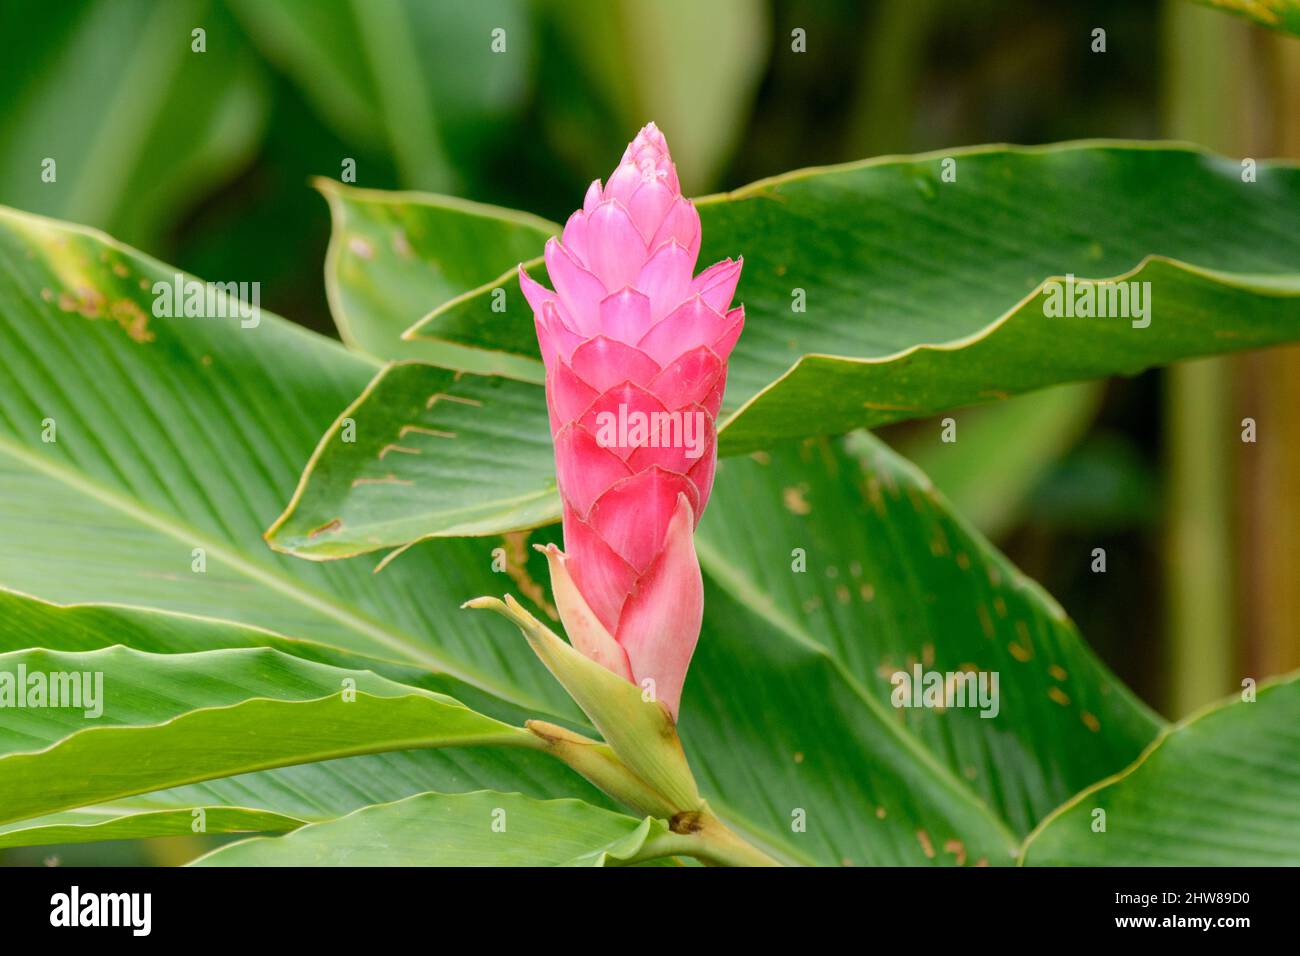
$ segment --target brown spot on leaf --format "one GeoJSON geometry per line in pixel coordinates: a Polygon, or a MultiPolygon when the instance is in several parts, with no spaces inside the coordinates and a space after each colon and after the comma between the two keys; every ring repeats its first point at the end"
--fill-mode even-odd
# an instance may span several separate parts
{"type": "Polygon", "coordinates": [[[553,620],[559,621],[558,610],[546,598],[546,592],[542,585],[533,579],[527,570],[529,533],[525,530],[502,535],[507,557],[506,571],[521,592],[531,600],[533,604],[540,608],[553,620]]]}
{"type": "Polygon", "coordinates": [[[323,533],[331,533],[341,529],[343,524],[341,518],[336,518],[308,532],[308,538],[312,539],[323,533]]]}
{"type": "Polygon", "coordinates": [[[785,487],[783,491],[783,501],[786,509],[797,515],[808,515],[812,509],[805,497],[807,490],[807,485],[785,487]]]}

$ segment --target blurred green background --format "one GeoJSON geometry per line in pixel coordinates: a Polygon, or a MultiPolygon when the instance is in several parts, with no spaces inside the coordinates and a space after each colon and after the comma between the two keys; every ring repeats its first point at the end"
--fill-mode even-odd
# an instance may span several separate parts
{"type": "MultiPolygon", "coordinates": [[[[1232,155],[1300,157],[1300,43],[1180,0],[1095,0],[1089,3],[1020,0],[97,0],[5,0],[0,15],[0,203],[97,226],[197,276],[260,283],[264,306],[325,334],[334,334],[321,278],[330,218],[309,177],[339,178],[346,159],[355,160],[358,186],[440,191],[565,219],[593,178],[607,174],[638,127],[653,118],[667,133],[688,194],[705,194],[798,167],[986,142],[1038,143],[1094,137],[1187,138],[1232,155]],[[40,181],[45,157],[57,157],[58,183],[40,181]],[[1106,31],[1106,52],[1090,49],[1098,26],[1106,31]],[[805,31],[806,53],[791,50],[794,30],[805,31]]],[[[959,413],[959,443],[941,444],[937,421],[886,429],[885,437],[927,469],[967,516],[1058,598],[1109,665],[1148,702],[1172,718],[1238,688],[1242,676],[1262,677],[1300,667],[1300,350],[1192,364],[1127,380],[1062,388],[959,413]],[[1256,445],[1205,440],[1210,431],[1233,434],[1247,415],[1260,423],[1256,445]],[[1094,548],[1106,549],[1107,572],[1091,571],[1094,548]]],[[[187,840],[150,845],[88,845],[53,853],[63,863],[167,862],[192,856],[187,840]]],[[[38,862],[46,852],[0,854],[4,862],[38,862]]]]}

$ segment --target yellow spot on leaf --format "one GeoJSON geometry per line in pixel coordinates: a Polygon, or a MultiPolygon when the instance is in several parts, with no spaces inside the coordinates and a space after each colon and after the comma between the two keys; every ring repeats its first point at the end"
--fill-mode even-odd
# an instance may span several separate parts
{"type": "Polygon", "coordinates": [[[783,501],[786,509],[797,515],[808,515],[812,509],[805,497],[807,489],[806,485],[786,487],[783,491],[783,501]]]}
{"type": "Polygon", "coordinates": [[[966,851],[963,843],[955,839],[945,841],[944,848],[944,852],[954,855],[958,866],[964,866],[966,859],[966,851]]]}
{"type": "Polygon", "coordinates": [[[560,620],[556,608],[546,598],[546,592],[542,585],[532,578],[527,569],[529,531],[510,532],[503,536],[507,557],[506,571],[521,591],[553,620],[560,620]]]}

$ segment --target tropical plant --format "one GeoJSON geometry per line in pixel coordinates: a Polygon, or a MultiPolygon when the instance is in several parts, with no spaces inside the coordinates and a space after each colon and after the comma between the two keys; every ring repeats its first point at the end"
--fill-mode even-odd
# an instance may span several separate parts
{"type": "MultiPolygon", "coordinates": [[[[1171,726],[1147,708],[1095,657],[1064,610],[956,513],[923,473],[865,429],[1070,382],[1122,375],[1180,360],[1300,341],[1300,166],[1233,161],[1188,145],[1092,141],[1038,148],[981,147],[804,170],[696,201],[702,262],[743,254],[744,333],[735,344],[716,421],[717,478],[695,537],[703,620],[685,688],[660,700],[601,654],[619,628],[584,604],[559,557],[561,509],[538,328],[516,265],[565,291],[543,249],[559,224],[450,197],[319,183],[335,218],[325,282],[344,346],[255,308],[235,290],[204,283],[87,227],[0,209],[0,707],[0,848],[185,834],[254,834],[202,857],[201,864],[632,864],[668,860],[729,864],[1300,864],[1300,676],[1279,677],[1171,726]],[[979,707],[955,693],[992,690],[979,707]],[[461,605],[502,610],[511,625],[461,605]]],[[[676,634],[699,608],[693,590],[664,589],[651,622],[676,634]]]]}

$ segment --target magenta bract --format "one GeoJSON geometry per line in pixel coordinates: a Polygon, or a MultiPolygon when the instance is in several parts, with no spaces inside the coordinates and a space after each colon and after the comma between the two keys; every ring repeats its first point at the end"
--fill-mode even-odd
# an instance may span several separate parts
{"type": "Polygon", "coordinates": [[[546,390],[563,511],[565,555],[552,554],[553,580],[558,559],[576,587],[555,588],[562,619],[576,648],[628,679],[650,687],[676,718],[682,686],[699,633],[702,611],[702,583],[692,535],[711,492],[716,461],[716,420],[725,387],[728,357],[744,326],[743,307],[730,308],[743,263],[725,259],[694,276],[701,235],[699,213],[682,194],[665,139],[652,122],[638,133],[605,185],[593,181],[581,208],[568,219],[561,238],[547,241],[544,260],[555,291],[545,288],[520,269],[520,285],[532,308],[546,371],[546,390]]]}

